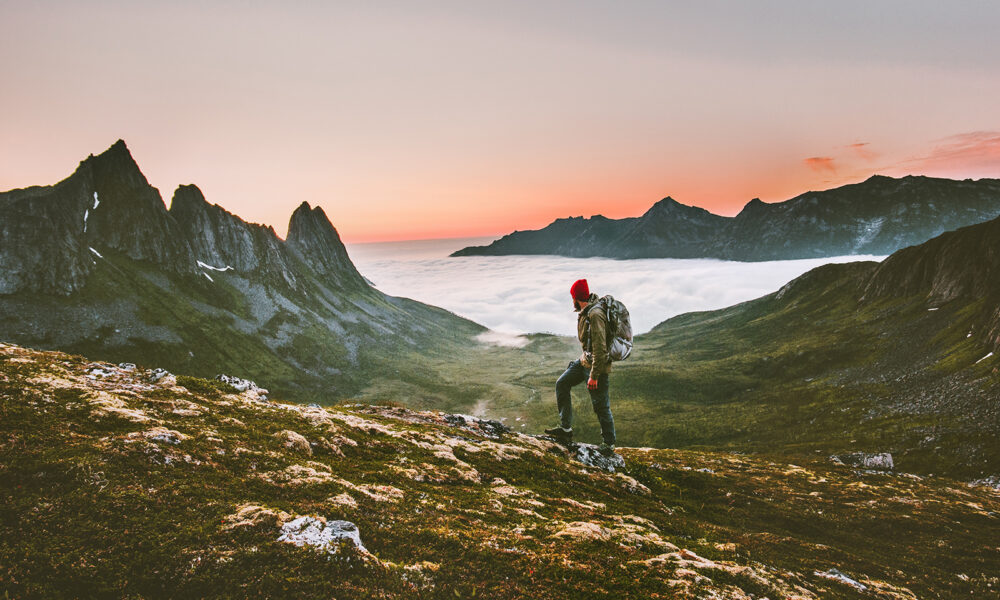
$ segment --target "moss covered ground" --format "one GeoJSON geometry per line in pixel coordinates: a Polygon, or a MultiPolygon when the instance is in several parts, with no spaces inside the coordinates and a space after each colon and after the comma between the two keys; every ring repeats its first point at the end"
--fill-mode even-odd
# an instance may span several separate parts
{"type": "Polygon", "coordinates": [[[324,408],[282,403],[194,378],[167,377],[151,384],[148,371],[93,362],[83,357],[1,345],[0,356],[0,593],[13,598],[287,597],[292,598],[959,598],[995,596],[1000,588],[1000,548],[997,541],[1000,491],[947,478],[858,471],[820,459],[791,460],[764,454],[622,447],[625,468],[613,474],[578,462],[556,443],[481,423],[387,405],[338,404],[324,408]],[[364,548],[345,540],[319,547],[279,542],[283,530],[299,516],[356,524],[364,548]]]}

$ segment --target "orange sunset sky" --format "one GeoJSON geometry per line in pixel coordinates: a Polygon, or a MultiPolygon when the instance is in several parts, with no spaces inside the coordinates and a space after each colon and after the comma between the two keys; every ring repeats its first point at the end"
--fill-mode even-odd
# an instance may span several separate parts
{"type": "Polygon", "coordinates": [[[692,2],[519,2],[280,2],[0,1],[0,115],[0,190],[55,182],[71,173],[80,160],[124,138],[142,170],[168,203],[177,184],[196,183],[209,199],[250,221],[271,224],[283,236],[292,210],[303,200],[323,207],[346,242],[494,235],[543,226],[560,216],[636,216],[664,196],[731,216],[754,196],[770,202],[865,179],[872,174],[921,174],[958,178],[1000,177],[1000,44],[995,43],[1000,3],[990,1],[692,2]]]}

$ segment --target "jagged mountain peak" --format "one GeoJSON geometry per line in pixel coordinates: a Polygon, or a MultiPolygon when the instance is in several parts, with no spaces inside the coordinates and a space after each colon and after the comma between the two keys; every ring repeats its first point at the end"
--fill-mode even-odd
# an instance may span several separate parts
{"type": "Polygon", "coordinates": [[[768,205],[759,198],[753,198],[741,209],[736,218],[743,217],[757,212],[768,205]]]}
{"type": "Polygon", "coordinates": [[[319,241],[325,243],[333,241],[340,243],[339,235],[323,209],[319,206],[311,207],[308,202],[303,201],[293,213],[290,218],[286,241],[293,244],[307,244],[319,241]]]}
{"type": "Polygon", "coordinates": [[[336,229],[320,206],[312,207],[304,200],[293,213],[290,219],[286,242],[292,251],[319,273],[339,279],[343,285],[364,285],[362,278],[349,258],[345,247],[336,229]]]}
{"type": "Polygon", "coordinates": [[[684,204],[673,199],[670,195],[653,204],[642,217],[650,217],[660,215],[683,215],[703,217],[710,220],[721,221],[725,218],[711,213],[703,208],[684,204]]]}
{"type": "Polygon", "coordinates": [[[131,153],[124,140],[120,139],[99,155],[91,155],[79,164],[76,174],[83,172],[92,174],[96,184],[115,182],[119,184],[126,184],[130,187],[140,187],[149,186],[148,182],[131,153]]]}
{"type": "Polygon", "coordinates": [[[669,196],[668,196],[653,204],[643,215],[643,217],[647,217],[659,214],[669,214],[675,212],[684,208],[684,206],[669,196]]]}
{"type": "Polygon", "coordinates": [[[181,214],[189,210],[208,206],[209,204],[200,188],[193,184],[181,184],[175,191],[171,201],[170,212],[176,218],[181,214]]]}

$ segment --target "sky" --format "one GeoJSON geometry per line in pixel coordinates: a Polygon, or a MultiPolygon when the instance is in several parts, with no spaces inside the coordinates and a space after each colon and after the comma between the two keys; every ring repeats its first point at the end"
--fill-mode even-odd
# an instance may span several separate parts
{"type": "Polygon", "coordinates": [[[406,297],[444,308],[492,329],[485,341],[509,345],[525,345],[522,334],[541,332],[576,336],[576,316],[568,292],[573,281],[585,276],[592,292],[602,295],[610,294],[627,305],[634,334],[644,333],[670,317],[689,312],[719,309],[770,294],[800,275],[823,264],[885,258],[859,255],[816,259],[763,262],[739,262],[708,259],[639,259],[626,261],[598,258],[583,259],[552,256],[448,257],[451,252],[482,240],[467,239],[348,245],[348,251],[357,269],[383,293],[406,297]]]}
{"type": "Polygon", "coordinates": [[[140,167],[168,204],[177,185],[195,183],[208,199],[252,222],[271,224],[283,236],[290,214],[303,201],[322,206],[346,242],[496,235],[541,227],[560,217],[601,214],[615,218],[638,215],[665,196],[724,215],[735,215],[752,197],[773,202],[883,174],[969,178],[1000,177],[1000,45],[995,42],[1000,4],[992,0],[944,2],[925,0],[700,2],[642,1],[317,1],[0,1],[0,190],[54,183],[70,174],[80,160],[124,138],[140,167]]]}

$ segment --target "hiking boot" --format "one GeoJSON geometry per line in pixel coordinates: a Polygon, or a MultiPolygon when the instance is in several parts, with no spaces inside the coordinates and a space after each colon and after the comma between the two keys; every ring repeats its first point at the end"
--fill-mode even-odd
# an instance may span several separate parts
{"type": "Polygon", "coordinates": [[[572,440],[573,434],[572,429],[565,429],[559,426],[543,430],[545,434],[567,442],[572,440]]]}
{"type": "Polygon", "coordinates": [[[615,453],[615,444],[609,444],[603,441],[598,448],[599,452],[604,455],[609,456],[615,453]]]}

